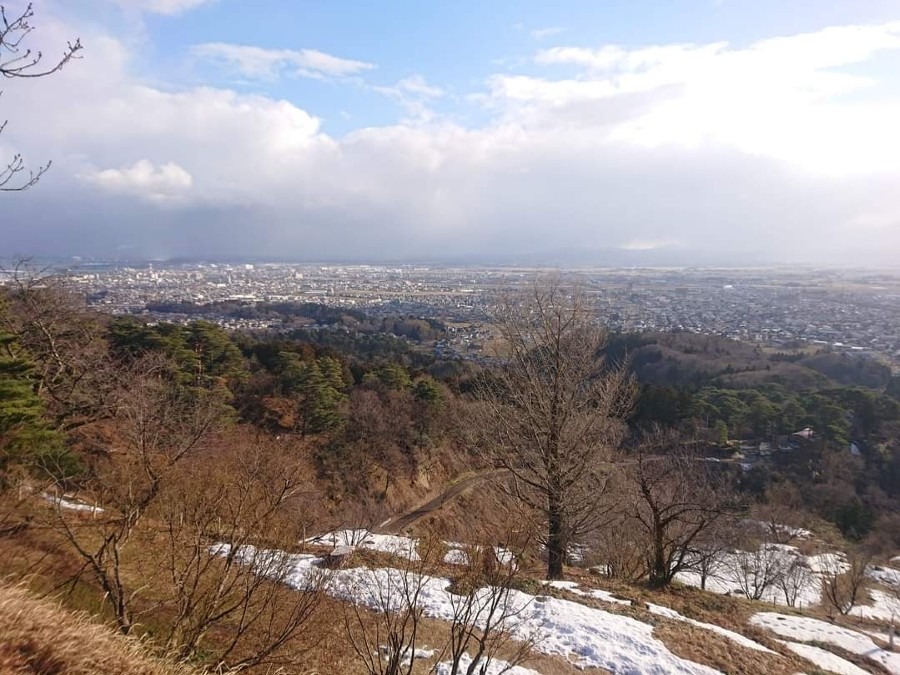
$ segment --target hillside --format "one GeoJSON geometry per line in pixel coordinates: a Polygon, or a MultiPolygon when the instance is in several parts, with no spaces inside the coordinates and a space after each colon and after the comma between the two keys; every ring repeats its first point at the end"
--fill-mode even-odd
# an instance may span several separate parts
{"type": "Polygon", "coordinates": [[[67,610],[53,600],[37,597],[21,586],[14,586],[2,583],[0,587],[0,675],[121,675],[125,673],[137,675],[198,675],[206,671],[156,658],[141,642],[117,634],[88,615],[67,610]]]}
{"type": "Polygon", "coordinates": [[[811,350],[810,347],[774,350],[715,336],[677,332],[650,334],[614,340],[612,347],[615,356],[628,355],[634,371],[641,382],[658,385],[679,386],[711,385],[730,388],[751,388],[770,383],[778,384],[792,390],[841,386],[859,386],[882,390],[891,380],[890,369],[869,357],[844,353],[811,350]]]}
{"type": "MultiPolygon", "coordinates": [[[[176,323],[98,317],[60,289],[9,293],[0,314],[4,350],[0,375],[6,403],[0,410],[0,559],[11,561],[7,573],[40,593],[66,588],[65,603],[96,614],[122,635],[137,636],[180,662],[250,672],[336,672],[357,675],[459,675],[461,661],[486,655],[518,675],[564,675],[582,668],[614,673],[809,673],[810,640],[791,634],[792,648],[777,641],[768,619],[751,620],[784,594],[789,570],[810,586],[802,596],[807,619],[829,619],[817,555],[836,561],[833,583],[846,584],[851,570],[883,565],[896,553],[900,497],[899,404],[890,392],[864,387],[866,367],[835,367],[830,354],[770,353],[753,346],[688,334],[613,338],[611,357],[628,357],[640,383],[596,358],[604,336],[593,324],[533,320],[534,314],[517,308],[518,328],[568,327],[560,339],[528,338],[511,358],[482,363],[447,360],[383,332],[399,326],[290,332],[230,331],[211,321],[176,323]],[[749,564],[758,553],[772,564],[761,591],[749,564]],[[783,539],[783,531],[817,531],[818,540],[799,544],[783,539]],[[489,599],[496,619],[485,623],[484,602],[489,599]],[[787,380],[744,386],[774,374],[787,380]],[[746,523],[775,523],[767,532],[746,523]]],[[[852,603],[883,615],[893,580],[884,576],[852,603]]],[[[859,614],[838,621],[856,649],[878,631],[859,614]]],[[[847,672],[867,661],[843,647],[832,655],[847,672]]],[[[523,332],[507,331],[499,341],[513,343],[523,332]]],[[[569,311],[553,301],[540,311],[569,311]]]]}

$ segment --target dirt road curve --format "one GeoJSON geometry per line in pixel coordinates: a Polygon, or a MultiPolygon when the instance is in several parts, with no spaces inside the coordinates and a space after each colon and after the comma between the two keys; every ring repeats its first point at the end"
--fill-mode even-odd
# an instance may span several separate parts
{"type": "MultiPolygon", "coordinates": [[[[380,524],[377,529],[381,532],[387,534],[400,532],[425,516],[442,508],[445,504],[483,481],[509,473],[508,469],[491,469],[466,477],[453,484],[438,496],[418,506],[405,514],[393,517],[380,524]]],[[[638,460],[628,460],[602,463],[611,467],[632,465],[636,464],[638,460]]],[[[668,458],[664,455],[653,455],[644,458],[644,461],[661,461],[668,458]]],[[[707,458],[697,457],[696,460],[702,462],[711,461],[707,458]]]]}
{"type": "Polygon", "coordinates": [[[490,470],[469,476],[454,483],[438,496],[420,505],[405,514],[391,518],[380,525],[378,529],[384,533],[396,533],[402,531],[423,517],[441,508],[447,503],[478,484],[490,478],[503,474],[505,470],[490,470]]]}

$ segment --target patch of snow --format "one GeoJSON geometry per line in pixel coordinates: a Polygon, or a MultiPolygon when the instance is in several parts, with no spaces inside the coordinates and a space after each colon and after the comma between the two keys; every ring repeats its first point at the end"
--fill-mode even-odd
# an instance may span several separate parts
{"type": "MultiPolygon", "coordinates": [[[[886,632],[884,633],[866,629],[862,630],[868,635],[881,641],[886,644],[890,644],[891,640],[890,633],[886,632]]],[[[894,633],[894,642],[895,646],[900,644],[900,634],[894,633]]]]}
{"type": "Polygon", "coordinates": [[[599,589],[591,589],[583,593],[588,597],[611,603],[629,606],[633,603],[629,600],[615,597],[612,593],[599,589]]]}
{"type": "MultiPolygon", "coordinates": [[[[415,659],[425,660],[433,658],[436,652],[436,649],[419,648],[413,649],[412,659],[410,658],[408,649],[405,650],[400,664],[408,665],[411,660],[415,659]]],[[[379,652],[382,654],[385,661],[389,660],[391,653],[391,647],[388,645],[379,645],[379,652]]]]}
{"type": "Polygon", "coordinates": [[[558,589],[567,590],[575,592],[579,585],[578,583],[573,581],[557,580],[550,580],[545,582],[544,581],[544,585],[554,588],[558,589]]]}
{"type": "Polygon", "coordinates": [[[416,549],[418,541],[409,537],[394,535],[377,534],[365,529],[345,529],[326,533],[304,540],[304,543],[316,545],[339,546],[348,546],[381,552],[415,561],[420,559],[416,549]]]}
{"type": "Polygon", "coordinates": [[[890,586],[900,587],[900,571],[892,568],[879,566],[870,566],[866,571],[867,576],[885,585],[890,586]]]}
{"type": "MultiPolygon", "coordinates": [[[[494,658],[489,662],[484,670],[479,670],[473,671],[483,675],[499,675],[503,674],[514,675],[541,675],[537,671],[527,668],[519,666],[510,666],[509,662],[494,658]]],[[[472,662],[471,656],[465,653],[461,656],[457,673],[466,673],[472,662]]],[[[438,663],[435,671],[435,675],[450,675],[452,671],[452,665],[450,661],[438,663]]],[[[480,660],[476,667],[483,668],[483,660],[480,660]]]]}
{"type": "Polygon", "coordinates": [[[717,625],[698,621],[685,616],[670,608],[651,603],[647,603],[648,610],[652,613],[670,619],[685,622],[697,627],[705,629],[720,635],[733,642],[739,645],[750,649],[767,653],[774,654],[775,652],[760,644],[736,632],[729,630],[717,625]]]}
{"type": "Polygon", "coordinates": [[[863,670],[854,664],[826,650],[810,645],[787,641],[781,641],[786,647],[801,657],[809,661],[819,668],[838,675],[867,675],[867,671],[863,670]]]}
{"type": "Polygon", "coordinates": [[[809,556],[805,558],[807,565],[815,572],[820,574],[834,571],[845,572],[849,570],[850,566],[846,560],[846,556],[842,553],[826,553],[813,556],[809,556]]]}
{"type": "MultiPolygon", "coordinates": [[[[417,551],[418,539],[399,535],[378,534],[366,529],[343,529],[326,533],[305,539],[303,543],[330,547],[346,546],[376,551],[419,562],[420,557],[417,551]]],[[[446,564],[467,565],[469,560],[465,545],[455,542],[444,542],[449,548],[443,559],[446,564]]],[[[515,557],[512,552],[497,545],[494,550],[497,561],[504,565],[515,563],[515,557]]]]}
{"type": "Polygon", "coordinates": [[[86,511],[92,513],[101,513],[105,510],[98,506],[69,500],[63,497],[59,497],[48,493],[41,493],[43,498],[58,507],[63,509],[77,511],[86,511]]]}
{"type": "MultiPolygon", "coordinates": [[[[785,570],[789,569],[792,563],[805,564],[812,573],[806,583],[796,591],[795,606],[802,608],[820,604],[822,600],[822,590],[821,575],[830,570],[837,569],[845,571],[849,568],[843,553],[828,553],[812,556],[803,556],[794,546],[770,543],[766,545],[765,553],[759,559],[760,568],[764,570],[767,565],[785,570]],[[763,560],[763,556],[769,556],[770,560],[763,560]]],[[[744,571],[744,565],[754,565],[755,559],[753,554],[734,551],[723,553],[713,573],[708,575],[706,581],[706,590],[718,594],[742,596],[741,579],[745,578],[743,585],[752,589],[756,584],[752,571],[744,571]]],[[[788,605],[785,592],[778,584],[774,583],[762,590],[760,600],[771,604],[788,605]]],[[[680,583],[701,589],[701,576],[696,570],[684,570],[675,575],[675,579],[680,583]]]]}
{"type": "MultiPolygon", "coordinates": [[[[738,589],[736,584],[731,579],[727,569],[723,569],[721,573],[712,574],[707,577],[705,589],[710,592],[723,595],[727,595],[734,594],[738,589]]],[[[675,580],[680,583],[689,586],[698,588],[702,587],[701,574],[692,570],[685,570],[675,574],[675,580]]],[[[723,562],[723,568],[727,567],[723,562]]]]}
{"type": "Polygon", "coordinates": [[[450,548],[443,557],[443,561],[445,564],[458,565],[464,566],[469,564],[469,557],[467,552],[459,548],[450,548]]]}
{"type": "Polygon", "coordinates": [[[514,554],[510,551],[502,547],[496,546],[495,545],[494,550],[498,562],[503,565],[515,565],[515,558],[514,554]]]}
{"type": "Polygon", "coordinates": [[[577,582],[557,580],[545,582],[545,584],[551,587],[568,591],[578,596],[587,597],[615,604],[630,606],[632,601],[615,597],[612,593],[599,589],[582,590],[577,582]]]}
{"type": "MultiPolygon", "coordinates": [[[[507,600],[509,611],[505,627],[514,639],[527,640],[537,637],[535,649],[540,652],[565,658],[578,668],[604,668],[616,674],[671,675],[717,675],[720,671],[676,656],[653,633],[653,626],[635,619],[588,607],[576,602],[528,594],[512,589],[507,600]]],[[[391,588],[403,588],[404,572],[393,568],[368,569],[363,567],[328,571],[326,589],[332,597],[374,608],[379,607],[378,596],[391,588]]],[[[448,621],[453,618],[453,600],[449,590],[450,580],[408,573],[406,583],[420,586],[419,603],[427,617],[448,621]]],[[[301,590],[308,589],[323,570],[317,567],[315,558],[272,551],[263,554],[249,546],[241,549],[238,556],[252,564],[254,559],[289,561],[293,567],[285,583],[301,590]]],[[[221,555],[230,551],[225,543],[211,549],[221,555]]],[[[265,564],[259,570],[264,574],[265,564]]]]}
{"type": "Polygon", "coordinates": [[[889,621],[900,618],[900,599],[891,593],[876,589],[871,589],[869,593],[872,603],[871,605],[858,605],[851,610],[852,615],[874,620],[882,620],[889,621]]]}
{"type": "Polygon", "coordinates": [[[783,637],[804,642],[817,642],[835,645],[851,653],[858,654],[879,664],[895,675],[900,675],[900,653],[892,653],[878,647],[869,636],[857,631],[812,618],[766,612],[754,615],[751,619],[752,624],[765,628],[783,637]]]}

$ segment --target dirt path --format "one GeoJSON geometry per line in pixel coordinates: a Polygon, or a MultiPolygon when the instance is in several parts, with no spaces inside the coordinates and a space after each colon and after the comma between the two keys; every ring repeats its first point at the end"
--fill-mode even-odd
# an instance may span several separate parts
{"type": "MultiPolygon", "coordinates": [[[[440,509],[447,503],[485,480],[508,473],[508,469],[491,469],[461,479],[447,488],[438,496],[418,506],[412,510],[402,515],[392,517],[380,524],[377,529],[384,534],[398,533],[422,518],[440,509]]],[[[624,460],[626,461],[604,462],[609,466],[623,466],[636,464],[638,460],[624,460]]],[[[645,461],[667,459],[663,454],[645,457],[645,461]]],[[[703,458],[696,458],[700,461],[708,461],[703,458]]]]}
{"type": "Polygon", "coordinates": [[[408,527],[423,517],[442,508],[446,504],[473,487],[490,478],[497,476],[507,471],[500,469],[498,470],[490,470],[469,476],[458,481],[447,488],[438,496],[420,505],[405,514],[393,517],[382,523],[378,529],[384,533],[397,533],[408,527]]]}

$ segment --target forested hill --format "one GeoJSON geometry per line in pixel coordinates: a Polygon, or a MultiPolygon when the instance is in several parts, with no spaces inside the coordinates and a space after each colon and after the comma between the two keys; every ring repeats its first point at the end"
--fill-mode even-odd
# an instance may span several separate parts
{"type": "MultiPolygon", "coordinates": [[[[543,566],[543,517],[518,504],[502,478],[521,468],[523,439],[550,437],[539,427],[519,426],[531,410],[551,410],[546,403],[563,381],[578,402],[577,418],[599,432],[586,442],[580,425],[556,435],[588,452],[568,459],[574,467],[582,456],[595,468],[579,472],[588,517],[603,516],[584,541],[597,560],[626,588],[669,586],[698,541],[682,520],[667,531],[692,534],[667,553],[654,548],[670,535],[641,528],[660,499],[691,499],[690,513],[716,516],[702,521],[719,552],[726,541],[764,552],[771,548],[743,543],[745,521],[805,528],[811,523],[828,537],[888,560],[900,547],[900,400],[896,381],[865,360],[828,353],[773,352],[716,338],[684,334],[611,337],[605,348],[610,362],[629,363],[640,386],[595,359],[603,338],[592,322],[554,342],[525,342],[523,369],[505,372],[506,361],[441,357],[428,341],[398,336],[396,323],[338,316],[314,306],[297,308],[304,318],[330,326],[229,331],[205,317],[171,323],[147,317],[110,317],[93,312],[65,289],[45,283],[0,290],[0,559],[14,561],[18,575],[33,574],[29,561],[41,560],[49,589],[67,584],[108,608],[123,634],[146,624],[184,656],[230,658],[216,638],[240,623],[235,614],[250,597],[272,617],[286,617],[289,631],[303,627],[308,607],[286,585],[264,585],[239,555],[211,565],[210,550],[291,550],[314,534],[344,527],[365,532],[437,500],[442,507],[414,524],[435,541],[500,542],[503,528],[527,528],[531,566],[543,566]],[[213,600],[226,609],[207,621],[193,610],[207,588],[222,587],[220,572],[237,595],[213,600]],[[453,485],[474,486],[473,476],[486,481],[443,509],[443,497],[453,485]],[[555,362],[578,369],[578,377],[546,377],[555,362]],[[529,390],[527,377],[544,370],[529,390]]],[[[267,656],[272,635],[237,631],[250,654],[267,656]]],[[[723,672],[755,672],[729,665],[723,672]]]]}
{"type": "Polygon", "coordinates": [[[765,384],[779,384],[791,390],[840,386],[863,387],[880,390],[898,386],[897,378],[892,379],[890,367],[865,355],[811,348],[805,343],[780,349],[766,348],[721,337],[683,332],[670,333],[636,334],[613,336],[607,352],[615,360],[627,360],[638,379],[647,384],[682,387],[717,386],[738,389],[752,388],[765,384]]]}
{"type": "Polygon", "coordinates": [[[328,306],[320,303],[290,301],[250,303],[243,301],[221,301],[202,304],[190,302],[160,302],[148,303],[146,309],[152,315],[165,319],[179,318],[183,319],[238,320],[265,322],[284,330],[299,329],[309,326],[338,326],[364,334],[384,333],[404,337],[417,342],[436,340],[446,336],[446,327],[440,320],[394,314],[389,316],[376,317],[372,313],[353,308],[328,306]]]}

